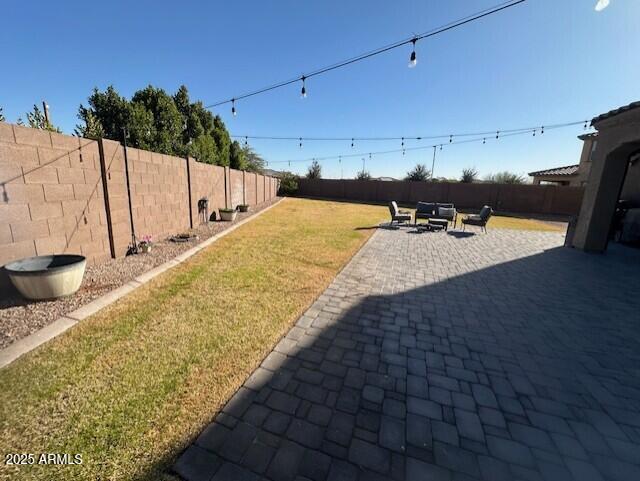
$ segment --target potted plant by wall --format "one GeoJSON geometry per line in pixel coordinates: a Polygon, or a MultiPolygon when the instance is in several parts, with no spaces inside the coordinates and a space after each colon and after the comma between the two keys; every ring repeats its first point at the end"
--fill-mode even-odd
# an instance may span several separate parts
{"type": "Polygon", "coordinates": [[[149,235],[145,235],[139,243],[139,251],[142,253],[148,253],[151,251],[152,241],[152,237],[149,235]]]}
{"type": "Polygon", "coordinates": [[[247,204],[239,204],[237,207],[239,212],[248,212],[250,206],[247,204]]]}
{"type": "Polygon", "coordinates": [[[234,209],[226,208],[220,208],[219,211],[221,220],[226,221],[231,221],[235,220],[237,213],[238,212],[234,209]]]}

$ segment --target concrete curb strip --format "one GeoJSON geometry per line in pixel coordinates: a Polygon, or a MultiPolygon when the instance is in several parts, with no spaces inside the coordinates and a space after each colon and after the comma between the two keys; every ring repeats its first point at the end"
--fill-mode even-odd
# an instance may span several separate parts
{"type": "Polygon", "coordinates": [[[259,212],[233,225],[221,232],[207,239],[198,245],[168,261],[140,275],[114,290],[63,316],[32,334],[13,343],[0,351],[0,368],[5,367],[16,359],[64,332],[72,326],[96,313],[105,307],[115,302],[159,275],[178,265],[212,244],[219,239],[229,234],[244,224],[253,220],[277,205],[286,198],[282,198],[259,212]]]}

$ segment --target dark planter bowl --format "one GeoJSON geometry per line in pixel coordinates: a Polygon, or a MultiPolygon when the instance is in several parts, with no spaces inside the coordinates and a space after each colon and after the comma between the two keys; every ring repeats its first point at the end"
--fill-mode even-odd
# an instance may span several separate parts
{"type": "Polygon", "coordinates": [[[238,205],[238,208],[239,212],[248,212],[249,210],[249,205],[238,205]]]}
{"type": "Polygon", "coordinates": [[[62,254],[60,255],[36,256],[11,262],[4,266],[8,276],[15,287],[25,298],[36,300],[53,299],[70,295],[76,292],[81,285],[86,265],[86,258],[80,255],[62,254]]]}

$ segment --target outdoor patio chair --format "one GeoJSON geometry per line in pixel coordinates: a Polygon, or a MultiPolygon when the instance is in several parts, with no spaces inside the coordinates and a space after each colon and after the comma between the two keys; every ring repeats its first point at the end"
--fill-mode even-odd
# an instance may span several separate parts
{"type": "Polygon", "coordinates": [[[470,225],[479,226],[485,233],[487,232],[486,225],[490,218],[492,214],[492,210],[490,206],[485,205],[481,210],[478,215],[470,215],[462,219],[463,231],[465,230],[466,225],[470,225]]]}
{"type": "Polygon", "coordinates": [[[412,221],[411,220],[412,218],[411,212],[403,210],[399,210],[398,206],[396,201],[391,201],[388,206],[391,216],[391,225],[395,220],[398,224],[412,221]]]}

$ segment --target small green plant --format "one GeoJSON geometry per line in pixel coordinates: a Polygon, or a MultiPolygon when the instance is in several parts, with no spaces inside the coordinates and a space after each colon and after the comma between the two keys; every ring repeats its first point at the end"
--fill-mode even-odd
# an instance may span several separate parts
{"type": "Polygon", "coordinates": [[[27,112],[26,114],[29,127],[41,130],[45,130],[53,132],[61,133],[61,130],[53,125],[52,123],[47,120],[43,112],[39,108],[35,103],[31,112],[27,112]]]}
{"type": "Polygon", "coordinates": [[[298,189],[298,176],[290,172],[284,172],[280,178],[280,182],[279,195],[290,196],[295,195],[298,189]]]}

